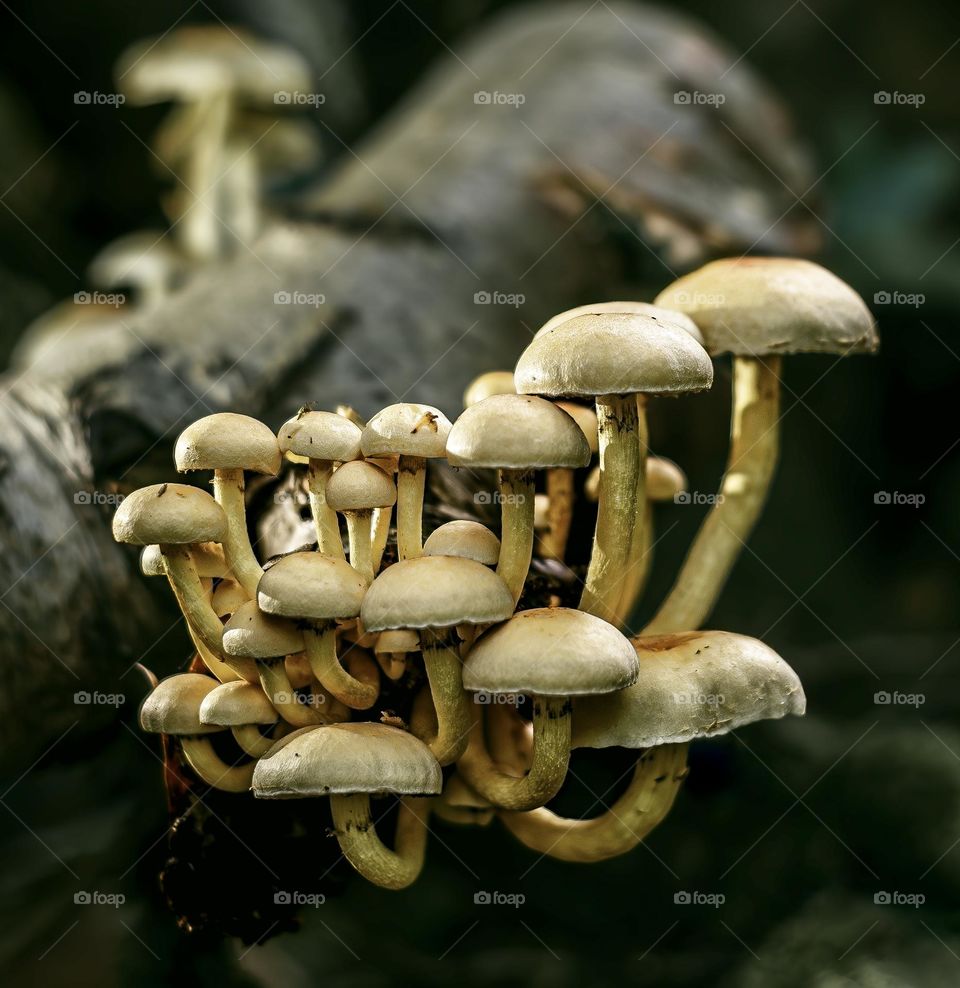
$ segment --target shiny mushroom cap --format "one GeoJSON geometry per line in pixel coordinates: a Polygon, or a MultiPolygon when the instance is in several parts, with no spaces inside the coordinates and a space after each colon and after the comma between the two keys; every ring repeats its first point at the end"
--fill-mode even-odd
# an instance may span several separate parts
{"type": "Polygon", "coordinates": [[[361,429],[347,418],[332,412],[307,410],[288,420],[279,430],[278,441],[281,452],[289,452],[310,459],[325,461],[351,461],[359,458],[361,429]]]}
{"type": "Polygon", "coordinates": [[[601,313],[570,318],[535,338],[520,357],[515,372],[515,382],[518,393],[543,395],[551,397],[594,397],[611,394],[621,395],[633,393],[672,394],[701,391],[710,388],[713,378],[713,367],[709,355],[695,339],[673,321],[659,316],[634,313],[601,313]]]}
{"type": "Polygon", "coordinates": [[[368,589],[361,608],[361,619],[365,628],[373,632],[399,628],[446,628],[461,624],[485,624],[504,620],[513,612],[514,601],[507,585],[494,571],[471,559],[447,556],[422,556],[393,564],[380,573],[368,589]]]}
{"type": "Polygon", "coordinates": [[[205,542],[222,542],[226,534],[226,518],[221,508],[209,494],[192,486],[177,484],[160,484],[138,489],[123,499],[114,516],[112,526],[114,540],[118,542],[142,546],[157,544],[184,545],[205,542]]]}
{"type": "Polygon", "coordinates": [[[434,795],[442,790],[442,774],[439,764],[424,743],[405,731],[379,723],[359,722],[334,724],[313,728],[303,728],[282,739],[258,762],[254,772],[252,787],[255,796],[262,798],[287,798],[364,793],[390,793],[419,796],[434,795]]]}
{"type": "Polygon", "coordinates": [[[463,399],[464,407],[468,408],[490,396],[502,394],[515,394],[513,371],[491,371],[483,374],[474,379],[465,391],[463,399]]]}
{"type": "Polygon", "coordinates": [[[144,731],[179,736],[187,736],[214,733],[223,729],[218,726],[205,724],[200,721],[199,712],[203,701],[219,685],[217,680],[203,674],[188,673],[171,676],[161,681],[153,691],[146,697],[141,705],[139,714],[140,726],[144,731]]]}
{"type": "Polygon", "coordinates": [[[647,460],[646,473],[646,495],[649,500],[658,502],[671,501],[679,494],[685,492],[687,485],[687,477],[681,468],[671,460],[663,457],[649,456],[647,460]]]}
{"type": "Polygon", "coordinates": [[[344,464],[335,471],[326,483],[326,501],[333,510],[341,512],[369,510],[382,507],[390,507],[396,503],[397,495],[396,486],[390,476],[377,466],[362,460],[356,460],[344,464]]]}
{"type": "Polygon", "coordinates": [[[769,355],[807,352],[840,354],[872,352],[879,346],[874,320],[862,298],[850,286],[819,265],[806,260],[783,258],[733,258],[714,261],[674,282],[658,296],[657,303],[689,314],[701,329],[710,354],[769,355]]]}
{"type": "Polygon", "coordinates": [[[387,407],[376,413],[363,430],[361,441],[361,448],[364,456],[398,455],[425,458],[439,458],[445,456],[446,440],[451,428],[450,420],[438,409],[428,405],[412,403],[399,403],[387,407]]]}
{"type": "Polygon", "coordinates": [[[224,651],[229,655],[242,658],[263,659],[275,659],[299,652],[303,649],[303,637],[296,625],[287,620],[262,613],[255,601],[248,601],[237,608],[224,627],[223,640],[224,651]]]}
{"type": "Polygon", "coordinates": [[[641,748],[723,734],[754,721],[780,718],[788,714],[802,715],[807,705],[798,675],[776,652],[756,639],[727,632],[701,631],[657,636],[637,637],[633,641],[641,668],[635,685],[621,693],[577,702],[574,715],[574,746],[600,748],[614,746],[641,748]]]}
{"type": "Polygon", "coordinates": [[[586,695],[621,690],[633,683],[638,671],[637,657],[629,640],[610,624],[583,611],[558,607],[524,610],[480,637],[466,657],[463,673],[464,688],[470,691],[487,691],[495,693],[525,693],[552,696],[586,695]]]}
{"type": "Polygon", "coordinates": [[[361,576],[343,559],[326,557],[316,552],[303,551],[284,556],[267,567],[258,585],[258,601],[260,609],[266,613],[281,617],[319,621],[353,618],[359,614],[362,600],[367,585],[361,576]]]}
{"type": "Polygon", "coordinates": [[[702,346],[704,341],[700,330],[692,319],[682,312],[645,302],[631,301],[612,301],[582,305],[559,313],[546,322],[535,334],[535,339],[570,319],[585,315],[615,313],[625,313],[655,316],[659,319],[671,321],[686,332],[702,346]]]}
{"type": "Polygon", "coordinates": [[[494,533],[480,523],[468,520],[455,520],[446,523],[434,530],[423,544],[423,555],[456,556],[471,559],[488,566],[498,563],[500,548],[500,541],[494,533]]]}
{"type": "Polygon", "coordinates": [[[199,718],[203,724],[227,727],[250,725],[272,725],[279,719],[276,710],[259,687],[244,681],[232,681],[217,686],[207,694],[200,705],[199,718]]]}
{"type": "Polygon", "coordinates": [[[235,413],[216,413],[200,419],[190,425],[179,435],[175,447],[175,461],[177,470],[181,472],[200,470],[246,470],[275,476],[279,470],[282,458],[276,437],[265,424],[251,417],[235,413]]]}
{"type": "Polygon", "coordinates": [[[589,444],[580,427],[570,416],[546,400],[528,395],[495,395],[481,401],[465,410],[454,424],[447,441],[448,460],[453,466],[511,469],[535,469],[557,467],[575,468],[586,466],[590,458],[589,444]]]}

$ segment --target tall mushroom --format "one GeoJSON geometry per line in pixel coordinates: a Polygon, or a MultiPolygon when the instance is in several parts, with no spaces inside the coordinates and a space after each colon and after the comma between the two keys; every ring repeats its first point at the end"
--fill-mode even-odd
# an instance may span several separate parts
{"type": "Polygon", "coordinates": [[[401,799],[392,851],[379,838],[371,813],[370,796],[386,794],[419,797],[436,795],[442,788],[442,774],[438,763],[426,746],[409,733],[382,724],[363,722],[336,725],[298,731],[281,740],[267,756],[257,763],[253,779],[253,793],[259,798],[295,798],[329,796],[336,836],[345,857],[362,876],[374,884],[387,889],[403,889],[414,882],[422,869],[427,839],[426,821],[430,804],[425,799],[417,808],[411,799],[401,799]]]}
{"type": "Polygon", "coordinates": [[[260,688],[241,680],[223,684],[211,690],[204,698],[199,709],[199,719],[202,724],[229,728],[236,742],[245,753],[254,758],[262,757],[277,741],[263,734],[260,727],[273,728],[278,724],[278,713],[260,688]]]}
{"type": "Polygon", "coordinates": [[[637,503],[644,477],[642,457],[645,453],[645,414],[636,394],[676,394],[700,391],[711,387],[713,371],[709,356],[691,335],[673,321],[639,313],[601,313],[570,318],[537,336],[518,360],[515,377],[518,393],[595,399],[598,418],[601,482],[595,540],[580,605],[582,610],[609,620],[614,619],[624,573],[635,563],[632,548],[637,503]]]}
{"type": "Polygon", "coordinates": [[[758,519],[772,479],[778,453],[780,379],[782,354],[825,353],[841,355],[874,351],[878,344],[874,320],[860,296],[848,285],[822,267],[806,260],[779,258],[736,258],[715,261],[673,283],[657,297],[657,304],[684,312],[698,324],[711,354],[733,353],[733,386],[729,457],[718,497],[700,528],[671,591],[644,632],[658,634],[699,627],[710,613],[743,546],[758,519]]]}
{"type": "Polygon", "coordinates": [[[327,504],[334,510],[344,514],[347,523],[351,565],[368,584],[374,580],[371,521],[373,510],[392,506],[397,500],[397,488],[389,476],[381,468],[362,460],[356,460],[344,464],[331,476],[326,485],[327,504]]]}
{"type": "Polygon", "coordinates": [[[214,496],[226,515],[228,528],[223,543],[225,556],[230,569],[251,598],[255,597],[257,585],[263,571],[252,549],[247,528],[245,502],[245,470],[275,476],[280,469],[281,457],[276,438],[267,426],[251,417],[234,413],[216,413],[197,420],[180,434],[175,445],[175,463],[178,471],[212,470],[214,496]]]}
{"type": "Polygon", "coordinates": [[[361,447],[364,457],[399,456],[397,479],[397,545],[400,560],[418,557],[422,551],[422,517],[427,458],[444,458],[447,438],[451,427],[449,420],[440,410],[428,405],[409,403],[398,403],[381,410],[369,420],[362,434],[361,447]]]}
{"type": "Polygon", "coordinates": [[[572,468],[588,465],[590,453],[586,437],[573,419],[550,402],[527,395],[495,395],[478,402],[464,411],[451,429],[447,442],[448,459],[452,466],[498,469],[501,510],[501,546],[497,571],[507,584],[516,603],[521,596],[532,556],[534,529],[534,483],[536,470],[559,467],[572,468]]]}
{"type": "Polygon", "coordinates": [[[468,749],[457,765],[466,782],[481,796],[499,807],[523,811],[542,806],[557,793],[565,778],[570,755],[572,697],[622,690],[637,678],[638,660],[628,639],[607,622],[581,611],[558,607],[525,610],[480,637],[465,658],[463,685],[469,691],[532,696],[533,706],[533,750],[529,771],[522,778],[509,775],[493,762],[485,747],[481,720],[476,718],[468,749]]]}
{"type": "Polygon", "coordinates": [[[352,461],[359,457],[361,429],[349,419],[335,413],[302,409],[298,415],[284,423],[278,434],[280,452],[291,453],[306,458],[308,465],[308,483],[310,504],[317,533],[319,552],[325,555],[345,559],[337,514],[326,502],[326,486],[336,463],[352,461]]]}

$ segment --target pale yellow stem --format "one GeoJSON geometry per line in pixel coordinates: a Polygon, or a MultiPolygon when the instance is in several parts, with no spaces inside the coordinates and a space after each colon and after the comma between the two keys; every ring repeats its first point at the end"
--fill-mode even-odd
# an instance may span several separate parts
{"type": "Polygon", "coordinates": [[[227,523],[227,534],[223,543],[224,554],[228,567],[251,599],[256,599],[258,583],[264,572],[250,544],[246,520],[245,491],[245,479],[243,470],[218,470],[214,472],[213,488],[214,496],[226,515],[227,523]]]}
{"type": "Polygon", "coordinates": [[[532,557],[534,530],[534,472],[530,470],[501,470],[499,488],[501,503],[501,545],[497,568],[497,572],[507,585],[513,596],[514,602],[518,601],[522,593],[532,557]]]}
{"type": "Polygon", "coordinates": [[[422,517],[426,472],[426,459],[419,457],[401,455],[398,462],[397,485],[397,541],[399,560],[422,556],[422,517]]]}
{"type": "Polygon", "coordinates": [[[309,500],[318,540],[318,551],[323,555],[341,559],[345,558],[337,514],[326,502],[326,484],[332,472],[332,462],[310,459],[308,467],[309,500]]]}
{"type": "Polygon", "coordinates": [[[202,781],[214,788],[228,792],[240,793],[248,791],[251,785],[255,761],[233,766],[226,764],[215,751],[207,734],[198,736],[184,736],[179,739],[185,760],[202,781]]]}
{"type": "Polygon", "coordinates": [[[362,682],[350,674],[342,665],[337,654],[335,625],[331,623],[325,627],[309,628],[303,630],[305,650],[313,672],[325,691],[352,709],[364,710],[369,708],[376,702],[379,692],[379,682],[362,682]]]}

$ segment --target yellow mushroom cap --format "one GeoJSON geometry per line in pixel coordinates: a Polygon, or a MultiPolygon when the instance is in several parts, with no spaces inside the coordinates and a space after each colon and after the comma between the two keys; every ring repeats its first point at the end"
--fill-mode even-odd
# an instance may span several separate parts
{"type": "Polygon", "coordinates": [[[420,651],[419,635],[411,629],[389,629],[378,634],[374,648],[375,652],[379,654],[404,654],[420,651]]]}
{"type": "Polygon", "coordinates": [[[693,318],[704,335],[707,349],[713,354],[765,355],[810,352],[839,354],[873,352],[878,345],[875,322],[863,299],[850,286],[818,264],[801,259],[750,257],[716,260],[672,283],[657,298],[657,303],[684,312],[693,318]]]}
{"type": "Polygon", "coordinates": [[[226,534],[226,517],[217,502],[207,493],[190,485],[172,484],[160,484],[138,489],[122,500],[112,521],[113,538],[118,542],[142,546],[157,544],[184,545],[205,542],[222,542],[226,534]]]}
{"type": "Polygon", "coordinates": [[[203,724],[229,727],[247,725],[267,725],[274,724],[278,718],[276,710],[259,687],[244,681],[232,681],[217,686],[207,694],[200,705],[199,718],[203,724]]]}
{"type": "Polygon", "coordinates": [[[557,607],[532,609],[520,612],[480,637],[466,656],[463,673],[464,688],[471,691],[481,690],[497,693],[529,693],[551,696],[583,695],[621,690],[633,683],[638,671],[637,657],[629,640],[610,624],[583,611],[557,607]]]}
{"type": "Polygon", "coordinates": [[[290,453],[310,459],[326,461],[350,461],[359,457],[361,430],[354,422],[338,414],[324,411],[304,411],[284,423],[278,434],[278,441],[281,452],[290,453]]]}
{"type": "Polygon", "coordinates": [[[141,728],[146,732],[183,736],[206,734],[221,731],[222,727],[201,723],[199,713],[202,702],[219,685],[216,679],[195,672],[171,676],[161,681],[142,703],[139,714],[141,728]]]}
{"type": "Polygon", "coordinates": [[[756,639],[727,632],[701,631],[658,636],[637,637],[632,641],[641,665],[636,684],[617,694],[577,701],[574,714],[574,746],[600,748],[614,746],[641,748],[722,734],[753,721],[779,718],[788,714],[803,715],[806,705],[803,688],[795,672],[773,649],[756,639]]]}
{"type": "Polygon", "coordinates": [[[324,556],[316,552],[297,552],[282,557],[267,567],[258,585],[258,600],[260,609],[266,613],[282,617],[320,621],[356,617],[359,613],[362,600],[367,586],[363,578],[345,560],[324,556]]]}
{"type": "Polygon", "coordinates": [[[227,654],[241,658],[264,659],[275,659],[299,652],[304,648],[302,634],[294,623],[262,612],[255,601],[248,601],[240,606],[231,616],[224,628],[223,647],[227,654]]]}
{"type": "Polygon", "coordinates": [[[561,409],[573,418],[584,434],[587,440],[591,455],[598,453],[599,449],[598,418],[594,407],[575,402],[563,401],[557,401],[555,406],[561,409]]]}
{"type": "Polygon", "coordinates": [[[485,565],[494,565],[498,562],[500,550],[500,541],[494,533],[478,522],[467,520],[454,520],[440,526],[432,532],[423,545],[423,555],[457,556],[472,559],[485,565]]]}
{"type": "Polygon", "coordinates": [[[634,301],[611,301],[606,302],[586,304],[559,313],[546,322],[535,334],[535,338],[541,336],[562,323],[579,316],[612,313],[630,313],[657,317],[664,320],[669,320],[685,331],[702,346],[704,341],[699,328],[691,318],[682,312],[650,303],[634,301]]]}
{"type": "Polygon", "coordinates": [[[528,395],[495,395],[472,405],[460,415],[450,432],[447,442],[448,461],[455,466],[518,469],[535,469],[557,467],[573,468],[586,466],[590,458],[589,444],[579,425],[568,415],[549,401],[528,395]]]}
{"type": "Polygon", "coordinates": [[[254,772],[252,787],[255,796],[262,798],[285,798],[364,793],[391,793],[407,795],[435,795],[442,790],[442,773],[439,765],[427,746],[409,733],[380,723],[359,722],[333,724],[312,728],[303,728],[282,739],[258,762],[254,772]]]}
{"type": "Polygon", "coordinates": [[[364,456],[380,456],[392,454],[424,458],[439,458],[445,456],[446,441],[451,427],[450,421],[439,409],[428,405],[412,403],[399,403],[384,408],[370,419],[362,433],[361,448],[364,456]]]}
{"type": "Polygon", "coordinates": [[[246,591],[239,583],[233,580],[222,580],[214,590],[211,602],[213,608],[218,617],[222,618],[227,615],[233,613],[241,606],[249,601],[246,591]]]}
{"type": "Polygon", "coordinates": [[[449,556],[422,556],[395,563],[380,573],[368,589],[361,608],[361,619],[365,628],[374,632],[397,628],[444,628],[462,624],[485,624],[503,620],[513,612],[514,600],[506,584],[495,572],[474,560],[449,556]]]}
{"type": "Polygon", "coordinates": [[[333,510],[341,512],[367,510],[382,507],[389,507],[396,503],[397,495],[396,487],[392,479],[381,468],[362,460],[356,460],[344,464],[335,471],[326,483],[326,501],[333,510]]]}
{"type": "Polygon", "coordinates": [[[515,390],[512,371],[491,371],[483,374],[474,379],[465,391],[463,399],[464,407],[467,408],[486,398],[500,394],[514,394],[515,390]]]}
{"type": "Polygon", "coordinates": [[[216,413],[200,419],[188,426],[178,437],[175,447],[175,461],[178,472],[199,470],[246,470],[271,475],[278,474],[282,459],[276,436],[265,424],[251,417],[235,413],[216,413]]]}
{"type": "Polygon", "coordinates": [[[713,378],[713,367],[709,355],[693,337],[671,320],[653,315],[621,313],[601,313],[571,318],[535,338],[520,357],[515,372],[515,384],[519,393],[544,395],[552,397],[591,397],[637,393],[670,394],[701,391],[710,388],[713,378]]]}
{"type": "Polygon", "coordinates": [[[670,501],[685,490],[687,485],[687,477],[681,468],[671,460],[663,457],[649,456],[647,460],[646,473],[646,497],[652,501],[670,501]]]}

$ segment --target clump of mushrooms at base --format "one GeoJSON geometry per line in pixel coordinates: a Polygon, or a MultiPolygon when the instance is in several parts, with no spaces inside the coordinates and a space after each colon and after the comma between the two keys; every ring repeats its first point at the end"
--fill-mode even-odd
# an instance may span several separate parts
{"type": "Polygon", "coordinates": [[[114,518],[115,539],[141,548],[144,574],[167,576],[197,652],[188,670],[161,681],[141,706],[141,728],[173,738],[182,763],[200,785],[259,799],[327,799],[342,855],[368,881],[391,890],[411,885],[423,867],[431,824],[485,825],[496,819],[534,852],[569,861],[599,861],[629,852],[666,818],[687,772],[687,745],[761,720],[805,713],[805,695],[795,671],[764,642],[728,631],[701,630],[761,510],[776,464],[780,381],[784,358],[800,352],[855,353],[876,349],[875,325],[859,295],[826,270],[805,260],[751,258],[716,261],[667,287],[654,302],[604,302],[558,314],[538,332],[511,372],[484,373],[467,389],[464,412],[453,421],[431,405],[401,402],[375,412],[366,423],[353,411],[304,408],[276,432],[243,414],[217,413],[195,422],[177,440],[175,460],[182,480],[134,491],[123,501],[114,518]],[[634,635],[628,625],[649,572],[657,502],[683,497],[684,471],[648,451],[647,413],[660,398],[704,391],[713,385],[713,356],[733,354],[730,449],[719,492],[651,623],[634,635]],[[260,560],[244,493],[248,477],[300,471],[314,526],[310,545],[260,560]],[[603,813],[587,819],[566,819],[547,807],[565,783],[573,749],[627,748],[637,753],[632,777],[603,813]],[[495,470],[486,499],[499,513],[499,526],[461,517],[425,530],[425,478],[438,462],[467,479],[495,470]],[[579,570],[564,565],[570,533],[595,518],[592,550],[579,570]],[[540,592],[542,573],[564,572],[567,595],[540,592]],[[390,834],[381,832],[384,798],[400,803],[390,834]],[[403,715],[396,714],[396,696],[407,697],[403,715]]]}

